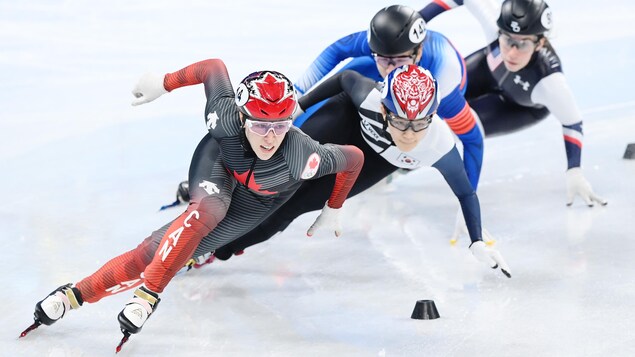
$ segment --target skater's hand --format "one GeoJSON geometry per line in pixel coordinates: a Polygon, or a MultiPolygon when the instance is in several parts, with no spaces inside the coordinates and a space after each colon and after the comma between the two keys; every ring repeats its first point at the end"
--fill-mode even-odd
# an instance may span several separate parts
{"type": "Polygon", "coordinates": [[[330,208],[327,203],[322,210],[320,214],[315,221],[307,231],[307,236],[311,237],[317,229],[324,228],[333,230],[336,237],[340,236],[342,231],[339,219],[339,213],[340,209],[330,208]]]}
{"type": "Polygon", "coordinates": [[[607,205],[607,201],[601,198],[594,193],[590,184],[587,179],[583,175],[580,167],[570,168],[566,173],[567,191],[567,206],[571,206],[576,195],[579,195],[589,207],[593,207],[595,202],[603,206],[607,205]]]}
{"type": "Polygon", "coordinates": [[[503,273],[509,278],[511,278],[511,272],[508,266],[502,257],[499,251],[488,246],[482,241],[477,241],[471,244],[469,248],[474,256],[480,261],[488,265],[490,268],[495,269],[500,268],[503,273]]]}
{"type": "Polygon", "coordinates": [[[164,75],[158,75],[151,73],[146,73],[140,78],[138,82],[135,86],[132,91],[133,96],[137,99],[132,100],[132,105],[135,106],[142,104],[147,103],[156,99],[162,95],[168,92],[164,87],[163,83],[164,79],[164,75]]]}
{"type": "MultiPolygon", "coordinates": [[[[469,236],[469,234],[465,221],[462,210],[463,209],[459,208],[456,219],[455,229],[450,240],[450,245],[455,245],[456,243],[463,234],[469,236]]],[[[489,246],[494,245],[495,241],[490,233],[483,227],[481,232],[483,241],[489,246]]]]}

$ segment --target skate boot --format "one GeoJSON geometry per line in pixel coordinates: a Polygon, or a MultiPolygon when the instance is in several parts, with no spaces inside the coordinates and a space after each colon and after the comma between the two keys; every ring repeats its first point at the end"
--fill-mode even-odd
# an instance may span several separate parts
{"type": "Polygon", "coordinates": [[[180,203],[186,203],[190,201],[189,186],[189,182],[187,181],[182,181],[179,185],[177,189],[176,198],[180,203]]]}
{"type": "Polygon", "coordinates": [[[225,261],[229,259],[233,256],[238,256],[242,255],[246,251],[242,250],[233,251],[229,249],[219,249],[214,252],[215,257],[220,260],[225,261]]]}
{"type": "Polygon", "coordinates": [[[143,326],[149,317],[156,309],[160,301],[157,293],[151,291],[143,285],[135,290],[133,298],[127,303],[123,310],[119,313],[118,318],[121,330],[124,336],[116,349],[116,353],[120,351],[123,344],[127,341],[131,334],[135,334],[141,331],[143,326]]]}
{"type": "Polygon", "coordinates": [[[24,337],[29,332],[43,324],[49,326],[54,323],[65,315],[68,310],[79,308],[83,303],[81,294],[77,288],[73,287],[71,282],[56,289],[45,298],[36,304],[34,315],[34,324],[21,333],[20,337],[24,337]]]}
{"type": "Polygon", "coordinates": [[[227,253],[227,251],[219,252],[210,252],[195,258],[190,259],[186,264],[187,270],[188,271],[193,268],[199,269],[205,266],[214,262],[217,258],[224,261],[228,260],[232,255],[237,256],[244,254],[244,250],[239,250],[233,253],[227,253]]]}
{"type": "Polygon", "coordinates": [[[212,252],[210,252],[195,258],[193,258],[189,260],[186,264],[187,268],[188,271],[192,269],[193,268],[199,269],[208,264],[211,264],[215,259],[216,258],[212,252]]]}
{"type": "Polygon", "coordinates": [[[187,181],[182,181],[178,186],[176,194],[176,200],[173,202],[169,204],[163,206],[158,210],[164,210],[168,208],[174,207],[184,203],[186,203],[190,201],[189,189],[189,182],[187,181]]]}

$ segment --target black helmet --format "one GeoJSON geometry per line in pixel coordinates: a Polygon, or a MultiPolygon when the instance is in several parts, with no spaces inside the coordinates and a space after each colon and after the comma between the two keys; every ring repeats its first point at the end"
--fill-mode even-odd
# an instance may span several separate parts
{"type": "Polygon", "coordinates": [[[509,33],[524,35],[541,35],[552,28],[552,14],[550,9],[546,3],[542,0],[505,0],[502,4],[501,12],[497,22],[499,29],[509,33]]]}
{"type": "Polygon", "coordinates": [[[388,56],[395,55],[406,52],[415,48],[424,40],[426,32],[425,22],[418,12],[408,6],[392,5],[381,10],[371,19],[368,35],[368,42],[372,51],[379,54],[388,56]]]}

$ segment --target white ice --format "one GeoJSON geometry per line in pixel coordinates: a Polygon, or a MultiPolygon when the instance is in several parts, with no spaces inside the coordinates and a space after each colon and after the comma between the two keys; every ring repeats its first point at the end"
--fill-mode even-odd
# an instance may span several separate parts
{"type": "MultiPolygon", "coordinates": [[[[337,239],[325,231],[310,239],[303,233],[316,214],[305,214],[283,233],[266,243],[249,249],[242,256],[176,277],[164,292],[161,305],[140,334],[132,337],[120,354],[128,356],[635,356],[635,226],[635,160],[621,159],[627,143],[635,142],[635,102],[631,90],[635,60],[635,3],[628,1],[594,2],[551,0],[557,26],[553,39],[585,119],[583,168],[597,193],[609,201],[608,206],[588,208],[579,200],[571,207],[565,207],[565,157],[560,126],[553,117],[517,134],[487,140],[480,193],[484,226],[496,237],[496,244],[513,270],[512,280],[476,261],[467,248],[467,237],[452,247],[449,242],[458,205],[438,173],[428,170],[411,173],[348,201],[344,210],[345,234],[337,239]],[[416,300],[434,299],[442,318],[428,321],[409,319],[416,300]]],[[[60,284],[78,281],[112,257],[135,246],[153,230],[178,214],[181,208],[157,213],[157,208],[173,199],[176,183],[186,177],[190,156],[204,131],[202,88],[184,88],[141,107],[130,107],[132,85],[144,72],[166,73],[210,57],[224,58],[234,82],[257,69],[277,69],[295,79],[325,46],[344,35],[365,28],[372,15],[387,3],[379,1],[231,1],[52,1],[0,1],[0,292],[0,356],[111,356],[121,336],[116,318],[130,292],[84,306],[51,327],[43,326],[19,341],[17,335],[32,322],[33,305],[60,284]]],[[[465,55],[484,44],[479,26],[466,11],[460,10],[440,16],[429,27],[443,31],[465,55]]],[[[419,9],[424,3],[408,2],[419,9]]]]}

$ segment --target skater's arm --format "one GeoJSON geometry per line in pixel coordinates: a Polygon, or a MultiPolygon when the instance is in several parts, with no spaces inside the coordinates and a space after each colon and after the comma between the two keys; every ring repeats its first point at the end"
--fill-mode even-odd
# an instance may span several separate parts
{"type": "Polygon", "coordinates": [[[441,173],[448,184],[459,201],[467,227],[471,241],[473,242],[482,240],[481,218],[479,201],[475,191],[472,187],[468,179],[456,146],[454,146],[451,150],[435,163],[431,165],[441,173]]]}
{"type": "Polygon", "coordinates": [[[351,70],[346,70],[332,76],[317,86],[310,92],[301,97],[298,104],[303,112],[312,106],[324,100],[332,97],[342,92],[346,92],[353,100],[357,107],[358,107],[371,90],[377,87],[377,83],[371,79],[351,70]]]}
{"type": "Polygon", "coordinates": [[[361,31],[344,37],[333,43],[324,50],[310,65],[295,83],[296,90],[301,93],[305,93],[319,81],[328,74],[341,62],[348,58],[353,57],[370,56],[371,54],[367,39],[367,31],[361,31]]]}
{"type": "Polygon", "coordinates": [[[233,90],[226,67],[222,60],[218,59],[208,59],[190,65],[173,73],[169,73],[164,76],[148,73],[144,74],[135,86],[132,93],[135,97],[132,105],[138,105],[150,102],[162,95],[180,87],[195,85],[203,83],[208,100],[221,97],[233,97],[233,90]]]}

